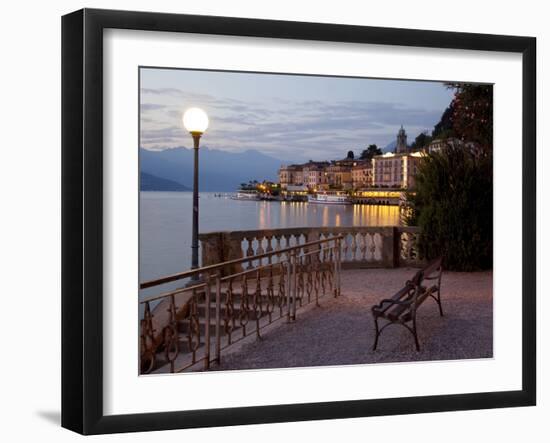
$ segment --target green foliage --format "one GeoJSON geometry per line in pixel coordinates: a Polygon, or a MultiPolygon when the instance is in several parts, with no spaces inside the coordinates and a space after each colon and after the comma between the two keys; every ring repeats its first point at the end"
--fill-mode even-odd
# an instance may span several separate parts
{"type": "Polygon", "coordinates": [[[371,144],[366,148],[368,149],[363,150],[360,156],[361,161],[362,160],[370,160],[376,155],[381,155],[382,153],[381,149],[378,148],[376,144],[371,144]]]}
{"type": "Polygon", "coordinates": [[[414,150],[419,150],[424,148],[428,146],[432,140],[431,136],[427,135],[425,132],[421,132],[415,139],[411,147],[414,150]]]}
{"type": "Polygon", "coordinates": [[[486,151],[480,154],[464,148],[449,148],[440,152],[431,154],[422,161],[416,179],[415,193],[409,196],[412,209],[407,221],[411,225],[418,225],[421,229],[419,247],[421,255],[429,260],[441,255],[445,256],[445,267],[450,270],[467,271],[492,268],[493,240],[493,205],[492,154],[486,151]]]}
{"type": "Polygon", "coordinates": [[[432,139],[445,139],[454,136],[453,127],[452,117],[454,113],[454,100],[445,110],[442,115],[440,120],[434,127],[432,134],[432,139]]]}
{"type": "Polygon", "coordinates": [[[476,143],[481,149],[488,150],[492,150],[493,138],[493,85],[465,84],[458,84],[454,85],[457,90],[454,101],[453,126],[454,130],[462,140],[476,143]]]}

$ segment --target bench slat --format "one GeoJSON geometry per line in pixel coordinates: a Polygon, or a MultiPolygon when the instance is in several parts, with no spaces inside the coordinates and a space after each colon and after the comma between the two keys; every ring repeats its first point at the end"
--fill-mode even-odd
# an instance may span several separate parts
{"type": "MultiPolygon", "coordinates": [[[[422,293],[417,299],[416,305],[417,309],[429,296],[431,294],[438,288],[434,285],[427,290],[422,293]]],[[[400,319],[404,322],[408,322],[408,321],[412,320],[412,313],[410,310],[400,319]]]]}
{"type": "MultiPolygon", "coordinates": [[[[395,307],[386,314],[387,318],[393,321],[394,321],[398,320],[401,315],[406,311],[410,311],[410,305],[396,305],[395,307]]],[[[417,299],[417,306],[418,304],[418,299],[424,295],[422,294],[426,293],[425,288],[421,287],[419,289],[420,294],[417,299]]],[[[412,301],[413,295],[414,297],[414,291],[407,299],[412,301]]]]}
{"type": "MultiPolygon", "coordinates": [[[[373,309],[373,313],[378,316],[382,315],[390,308],[395,305],[389,302],[381,302],[382,307],[376,305],[373,309]]],[[[391,298],[391,300],[399,301],[408,295],[411,288],[410,286],[405,286],[395,294],[391,298]]]]}

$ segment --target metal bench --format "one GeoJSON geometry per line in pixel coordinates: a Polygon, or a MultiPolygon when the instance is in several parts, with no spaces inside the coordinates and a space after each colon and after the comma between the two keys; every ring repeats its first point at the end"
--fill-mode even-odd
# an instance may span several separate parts
{"type": "Polygon", "coordinates": [[[371,308],[375,324],[375,339],[373,347],[373,351],[377,349],[379,337],[382,331],[388,326],[392,324],[399,324],[405,327],[413,335],[417,351],[420,351],[420,347],[417,332],[417,321],[416,316],[417,310],[422,303],[429,297],[433,298],[438,304],[440,315],[443,316],[440,291],[442,268],[442,256],[430,262],[425,268],[418,271],[413,278],[405,283],[405,286],[389,299],[384,299],[378,304],[371,308]],[[387,321],[380,329],[379,325],[379,319],[383,319],[387,321]]]}

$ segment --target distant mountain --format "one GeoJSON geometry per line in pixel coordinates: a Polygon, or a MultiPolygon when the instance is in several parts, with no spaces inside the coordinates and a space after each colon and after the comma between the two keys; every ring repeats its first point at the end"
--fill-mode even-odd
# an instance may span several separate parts
{"type": "Polygon", "coordinates": [[[191,189],[177,182],[167,179],[161,178],[141,171],[140,176],[140,191],[170,191],[177,192],[190,191],[191,189]]]}
{"type": "Polygon", "coordinates": [[[398,141],[394,140],[391,142],[383,148],[381,149],[383,153],[394,152],[398,141]]]}
{"type": "MultiPolygon", "coordinates": [[[[284,162],[254,150],[237,153],[201,148],[199,154],[199,190],[204,191],[235,191],[241,183],[253,180],[277,180],[278,170],[284,162]]],[[[152,151],[140,148],[140,171],[163,179],[178,183],[190,188],[193,180],[193,150],[182,147],[157,151],[152,151]]]]}

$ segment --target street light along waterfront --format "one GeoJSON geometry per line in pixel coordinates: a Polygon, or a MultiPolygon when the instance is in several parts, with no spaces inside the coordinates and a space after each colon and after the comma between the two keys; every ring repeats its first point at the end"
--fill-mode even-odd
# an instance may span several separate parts
{"type": "Polygon", "coordinates": [[[192,259],[191,268],[194,269],[198,268],[198,234],[199,212],[198,175],[199,171],[198,166],[199,156],[199,143],[202,135],[208,127],[209,122],[207,114],[201,109],[195,107],[187,109],[182,118],[184,127],[192,136],[194,144],[194,166],[193,189],[193,206],[192,229],[192,259]]]}

